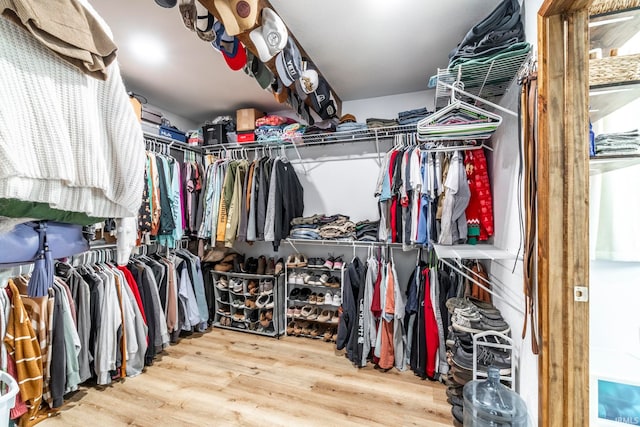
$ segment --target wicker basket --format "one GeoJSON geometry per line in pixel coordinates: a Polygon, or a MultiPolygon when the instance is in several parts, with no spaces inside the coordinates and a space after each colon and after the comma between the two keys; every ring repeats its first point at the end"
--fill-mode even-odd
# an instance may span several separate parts
{"type": "Polygon", "coordinates": [[[606,57],[599,59],[591,59],[589,62],[589,82],[590,86],[620,83],[635,81],[640,81],[640,54],[606,57]]]}
{"type": "Polygon", "coordinates": [[[640,7],[640,0],[594,0],[589,8],[589,15],[592,16],[611,13],[613,12],[631,9],[640,7]]]}

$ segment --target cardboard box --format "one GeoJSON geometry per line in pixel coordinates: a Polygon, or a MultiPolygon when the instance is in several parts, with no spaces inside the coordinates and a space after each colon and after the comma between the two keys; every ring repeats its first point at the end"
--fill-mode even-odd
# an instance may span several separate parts
{"type": "Polygon", "coordinates": [[[255,129],[255,123],[256,119],[264,116],[264,113],[256,109],[248,108],[250,109],[241,109],[237,110],[236,119],[236,130],[240,132],[241,131],[250,131],[255,129]]]}

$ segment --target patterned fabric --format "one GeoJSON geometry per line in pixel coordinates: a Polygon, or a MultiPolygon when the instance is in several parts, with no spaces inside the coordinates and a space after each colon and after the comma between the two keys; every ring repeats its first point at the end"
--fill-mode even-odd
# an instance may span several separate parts
{"type": "Polygon", "coordinates": [[[142,235],[151,231],[151,216],[150,203],[148,183],[148,177],[147,170],[145,169],[143,190],[141,206],[140,206],[138,214],[138,226],[139,240],[141,240],[142,235]]]}
{"type": "Polygon", "coordinates": [[[470,200],[466,210],[468,229],[468,235],[469,239],[475,238],[481,241],[486,241],[494,232],[491,189],[487,169],[486,160],[483,149],[478,150],[465,151],[465,166],[471,194],[470,200]]]}
{"type": "Polygon", "coordinates": [[[4,342],[7,347],[9,354],[15,361],[19,388],[22,399],[28,404],[29,411],[25,416],[31,417],[35,415],[41,403],[43,387],[43,370],[41,356],[40,345],[15,283],[10,279],[7,286],[11,294],[11,308],[4,342]]]}

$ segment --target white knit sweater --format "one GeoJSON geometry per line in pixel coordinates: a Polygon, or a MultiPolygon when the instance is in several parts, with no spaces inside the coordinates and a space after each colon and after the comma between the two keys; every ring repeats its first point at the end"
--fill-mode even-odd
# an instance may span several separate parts
{"type": "Polygon", "coordinates": [[[107,81],[101,81],[86,75],[62,60],[39,43],[27,32],[4,18],[0,18],[0,197],[48,203],[51,207],[67,211],[82,212],[95,217],[136,217],[141,201],[145,161],[144,142],[140,126],[130,104],[116,61],[109,66],[107,81]]]}

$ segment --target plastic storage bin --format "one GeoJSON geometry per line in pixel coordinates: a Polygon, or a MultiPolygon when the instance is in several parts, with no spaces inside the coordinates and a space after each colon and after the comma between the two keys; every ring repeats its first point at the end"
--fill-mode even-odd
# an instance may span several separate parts
{"type": "Polygon", "coordinates": [[[468,427],[528,427],[528,416],[525,402],[519,395],[500,383],[500,376],[498,368],[491,366],[488,369],[488,379],[484,381],[476,380],[468,382],[463,389],[464,405],[463,426],[468,427]]]}
{"type": "Polygon", "coordinates": [[[17,382],[8,374],[6,372],[0,371],[0,427],[8,426],[10,411],[15,406],[15,397],[19,390],[17,382]]]}

